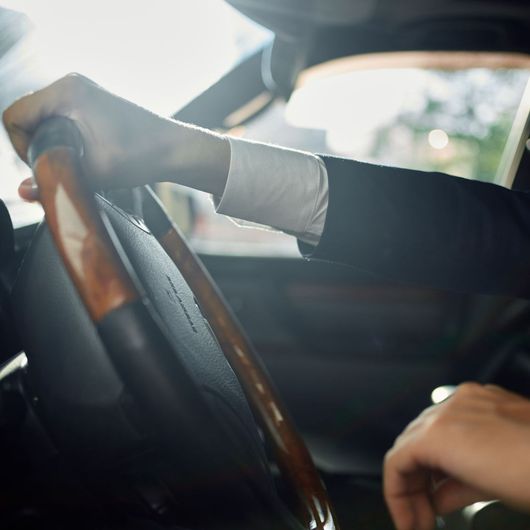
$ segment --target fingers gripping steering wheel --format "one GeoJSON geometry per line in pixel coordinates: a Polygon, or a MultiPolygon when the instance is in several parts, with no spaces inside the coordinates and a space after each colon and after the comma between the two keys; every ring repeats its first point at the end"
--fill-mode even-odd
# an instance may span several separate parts
{"type": "MultiPolygon", "coordinates": [[[[76,126],[67,118],[53,118],[43,123],[34,135],[28,154],[37,184],[48,228],[64,265],[95,327],[115,370],[164,445],[179,461],[193,462],[193,467],[218,466],[221,472],[236,469],[243,477],[249,468],[225,449],[231,445],[222,429],[197,380],[202,370],[182,366],[183,356],[176,355],[175,343],[155,299],[149,300],[136,268],[132,266],[113,229],[102,207],[81,177],[79,158],[82,154],[82,143],[76,126]]],[[[187,283],[206,320],[237,378],[273,453],[295,505],[297,528],[328,530],[339,529],[331,505],[321,480],[308,452],[241,327],[203,266],[172,223],[155,197],[146,191],[143,210],[150,230],[187,283]]],[[[192,349],[193,363],[200,363],[201,350],[207,349],[206,341],[193,343],[202,333],[183,294],[172,284],[171,273],[155,271],[160,283],[168,279],[170,286],[167,294],[186,322],[183,342],[200,346],[192,349]]]]}

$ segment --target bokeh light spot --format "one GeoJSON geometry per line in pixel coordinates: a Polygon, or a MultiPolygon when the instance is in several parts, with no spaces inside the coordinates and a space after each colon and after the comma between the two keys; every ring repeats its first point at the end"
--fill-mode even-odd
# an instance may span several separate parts
{"type": "Polygon", "coordinates": [[[434,129],[429,132],[428,139],[429,143],[432,148],[440,150],[444,149],[449,143],[449,138],[446,132],[440,129],[434,129]]]}

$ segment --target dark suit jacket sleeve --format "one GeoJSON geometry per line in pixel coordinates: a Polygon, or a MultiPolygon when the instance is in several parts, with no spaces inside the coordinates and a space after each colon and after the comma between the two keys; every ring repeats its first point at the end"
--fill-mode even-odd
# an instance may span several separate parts
{"type": "Polygon", "coordinates": [[[323,234],[317,248],[301,244],[302,253],[307,257],[342,263],[366,270],[388,279],[420,285],[462,291],[511,295],[530,299],[530,193],[513,191],[494,185],[441,174],[377,166],[344,159],[322,156],[328,172],[329,184],[329,202],[323,234]]]}

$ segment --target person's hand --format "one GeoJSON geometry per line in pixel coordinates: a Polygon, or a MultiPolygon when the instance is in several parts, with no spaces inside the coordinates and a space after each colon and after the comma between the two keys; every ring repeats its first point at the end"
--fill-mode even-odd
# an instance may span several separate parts
{"type": "Polygon", "coordinates": [[[398,437],[393,447],[386,455],[384,470],[384,495],[397,530],[432,530],[436,514],[445,514],[474,502],[496,499],[526,510],[530,510],[530,401],[496,386],[467,383],[459,386],[453,397],[440,404],[427,409],[398,437]]]}
{"type": "MultiPolygon", "coordinates": [[[[84,155],[82,161],[84,172],[95,187],[125,187],[165,180],[170,180],[220,195],[224,187],[230,155],[228,143],[213,133],[158,116],[130,102],[111,94],[86,78],[77,74],[70,74],[47,87],[22,98],[11,105],[4,113],[3,118],[5,127],[17,153],[26,162],[28,143],[39,123],[52,116],[65,116],[75,121],[82,135],[84,144],[84,155]]],[[[21,197],[30,200],[35,198],[35,193],[27,181],[20,188],[21,197]]]]}

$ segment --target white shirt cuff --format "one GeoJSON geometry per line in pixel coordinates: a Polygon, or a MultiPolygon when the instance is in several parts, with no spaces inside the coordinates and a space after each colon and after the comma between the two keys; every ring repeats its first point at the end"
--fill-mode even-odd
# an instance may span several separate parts
{"type": "Polygon", "coordinates": [[[328,202],[328,181],[326,168],[322,160],[311,153],[235,138],[229,137],[231,152],[230,168],[224,192],[216,208],[217,212],[235,218],[271,227],[293,235],[308,243],[317,245],[323,230],[328,202]]]}

